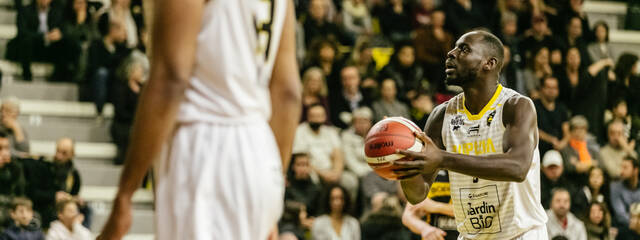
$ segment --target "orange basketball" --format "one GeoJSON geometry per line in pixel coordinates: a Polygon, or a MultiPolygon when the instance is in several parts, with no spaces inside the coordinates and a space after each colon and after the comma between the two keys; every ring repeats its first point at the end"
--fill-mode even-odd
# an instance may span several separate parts
{"type": "Polygon", "coordinates": [[[402,117],[390,117],[377,122],[368,133],[365,139],[365,153],[367,162],[372,169],[380,176],[389,180],[397,180],[397,176],[393,171],[392,161],[398,160],[404,158],[404,155],[394,153],[398,149],[416,151],[420,151],[423,146],[422,141],[416,137],[413,132],[421,132],[420,128],[410,120],[402,117]]]}

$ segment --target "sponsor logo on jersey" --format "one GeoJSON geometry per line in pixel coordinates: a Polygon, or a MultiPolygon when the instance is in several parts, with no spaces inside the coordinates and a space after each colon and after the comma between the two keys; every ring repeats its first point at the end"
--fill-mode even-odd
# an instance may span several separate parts
{"type": "Polygon", "coordinates": [[[487,123],[486,121],[488,127],[490,126],[496,113],[496,110],[494,110],[488,115],[487,119],[487,123]]]}
{"type": "Polygon", "coordinates": [[[478,125],[470,127],[469,129],[468,127],[467,134],[469,136],[479,136],[480,130],[480,124],[478,124],[478,125]]]}
{"type": "Polygon", "coordinates": [[[451,119],[450,124],[452,127],[452,131],[454,131],[454,132],[460,129],[460,127],[464,125],[463,115],[457,115],[451,119]]]}
{"type": "Polygon", "coordinates": [[[487,139],[466,143],[455,145],[453,145],[453,152],[461,154],[470,155],[480,155],[488,153],[496,153],[495,147],[491,138],[487,138],[487,139]]]}

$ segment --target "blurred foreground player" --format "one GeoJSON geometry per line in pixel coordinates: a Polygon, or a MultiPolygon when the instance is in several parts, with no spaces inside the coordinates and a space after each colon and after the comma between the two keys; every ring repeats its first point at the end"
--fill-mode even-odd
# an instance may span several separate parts
{"type": "MultiPolygon", "coordinates": [[[[447,54],[446,67],[446,84],[462,86],[464,92],[437,107],[430,116],[425,127],[425,133],[416,133],[426,143],[422,152],[398,151],[410,157],[415,161],[396,161],[395,165],[405,167],[396,172],[404,177],[401,184],[408,201],[413,204],[419,203],[426,197],[440,168],[449,170],[451,194],[455,218],[460,234],[459,239],[506,239],[531,240],[548,239],[545,225],[547,217],[540,203],[540,163],[538,149],[538,135],[535,109],[531,100],[510,89],[502,87],[498,82],[499,74],[502,67],[504,54],[502,43],[493,34],[482,31],[475,31],[464,34],[456,43],[455,48],[447,54]]],[[[440,236],[430,239],[444,239],[440,236]]]]}
{"type": "Polygon", "coordinates": [[[294,134],[300,115],[300,82],[294,54],[294,19],[292,2],[285,0],[264,1],[254,0],[157,0],[155,6],[150,79],[141,96],[127,156],[113,210],[100,239],[121,239],[131,226],[131,198],[154,159],[159,158],[157,163],[156,206],[156,239],[265,239],[273,230],[282,211],[284,187],[282,166],[287,166],[294,134]]]}

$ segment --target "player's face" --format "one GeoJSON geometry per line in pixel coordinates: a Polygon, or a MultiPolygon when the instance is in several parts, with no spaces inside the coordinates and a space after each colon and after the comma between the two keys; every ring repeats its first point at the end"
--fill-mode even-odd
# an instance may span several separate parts
{"type": "Polygon", "coordinates": [[[591,206],[589,216],[590,221],[594,224],[596,224],[596,225],[601,223],[604,217],[604,213],[600,207],[599,205],[595,204],[591,206]]]}
{"type": "Polygon", "coordinates": [[[556,192],[553,197],[551,204],[551,208],[555,214],[561,217],[562,217],[566,216],[570,208],[570,197],[568,192],[560,191],[562,192],[556,192]]]}
{"type": "Polygon", "coordinates": [[[331,211],[334,212],[342,212],[344,203],[344,194],[340,188],[333,188],[330,193],[330,203],[331,211]]]}
{"type": "Polygon", "coordinates": [[[479,35],[473,32],[463,35],[456,43],[455,48],[448,52],[446,62],[446,83],[449,85],[456,85],[461,86],[475,79],[481,69],[484,58],[483,52],[481,48],[481,43],[478,43],[479,35]]]}

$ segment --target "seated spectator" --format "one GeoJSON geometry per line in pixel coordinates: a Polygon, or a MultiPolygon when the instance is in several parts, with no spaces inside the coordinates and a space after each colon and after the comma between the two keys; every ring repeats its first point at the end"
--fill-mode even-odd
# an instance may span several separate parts
{"type": "Polygon", "coordinates": [[[402,208],[398,199],[396,196],[389,196],[383,200],[381,207],[372,212],[362,220],[362,238],[369,240],[385,240],[389,239],[402,240],[411,240],[411,233],[402,225],[402,208]]]}
{"type": "Polygon", "coordinates": [[[303,68],[303,72],[312,67],[319,67],[323,72],[326,78],[326,82],[329,92],[329,93],[338,92],[340,91],[340,72],[341,68],[338,59],[338,50],[335,42],[322,38],[313,41],[308,52],[306,61],[303,68]]]}
{"type": "MultiPolygon", "coordinates": [[[[523,36],[523,39],[520,43],[519,48],[525,61],[529,61],[532,57],[534,55],[533,50],[545,47],[548,49],[552,49],[555,44],[553,39],[551,36],[551,32],[548,27],[547,18],[543,15],[536,15],[531,18],[532,28],[526,31],[523,36]]],[[[526,65],[530,63],[525,62],[526,65]]]]}
{"type": "Polygon", "coordinates": [[[578,185],[587,180],[587,173],[591,166],[597,166],[600,159],[599,152],[599,147],[595,141],[589,136],[587,131],[589,124],[583,116],[578,115],[571,118],[569,122],[569,144],[564,148],[561,151],[563,158],[566,171],[569,177],[573,180],[576,185],[578,185]]]}
{"type": "Polygon", "coordinates": [[[609,27],[605,21],[599,21],[594,24],[593,31],[595,35],[595,42],[589,44],[587,47],[591,62],[595,62],[599,60],[608,58],[613,59],[613,54],[609,40],[609,27]]]}
{"type": "Polygon", "coordinates": [[[284,204],[284,210],[283,214],[278,223],[279,240],[299,240],[306,239],[305,237],[311,228],[312,224],[315,219],[314,217],[309,217],[305,205],[299,202],[286,200],[284,204]]]}
{"type": "Polygon", "coordinates": [[[354,50],[351,55],[351,63],[357,67],[360,75],[363,80],[362,86],[366,86],[369,85],[374,87],[377,86],[377,82],[375,80],[377,76],[376,63],[375,59],[373,59],[372,50],[371,44],[367,38],[360,38],[356,43],[354,50]]]}
{"type": "Polygon", "coordinates": [[[348,127],[348,123],[350,119],[350,115],[355,109],[370,105],[371,97],[361,91],[360,86],[360,77],[357,68],[351,65],[352,66],[345,66],[341,71],[341,79],[342,85],[341,89],[336,91],[330,90],[330,99],[331,121],[337,128],[345,129],[348,127]]]}
{"type": "MultiPolygon", "coordinates": [[[[31,62],[37,61],[54,62],[60,57],[66,56],[64,45],[61,41],[63,37],[61,30],[63,17],[61,9],[55,4],[51,4],[52,0],[40,0],[34,1],[28,6],[22,8],[17,20],[18,26],[18,35],[8,43],[7,51],[7,59],[19,61],[22,66],[22,78],[29,81],[32,79],[31,66],[31,62]]],[[[61,71],[59,67],[53,71],[61,71]]]]}
{"type": "Polygon", "coordinates": [[[358,36],[371,34],[372,32],[371,16],[364,0],[346,0],[342,2],[342,22],[346,33],[349,37],[351,41],[350,42],[354,43],[358,36]]]}
{"type": "Polygon", "coordinates": [[[402,117],[409,118],[409,110],[407,106],[396,98],[396,93],[397,93],[395,81],[392,79],[386,79],[382,81],[380,89],[381,95],[381,99],[373,103],[372,106],[375,116],[374,121],[376,122],[382,120],[385,116],[392,117],[397,116],[402,117]]]}
{"type": "Polygon", "coordinates": [[[349,193],[356,195],[358,184],[357,178],[353,175],[344,171],[344,164],[343,153],[337,129],[332,126],[324,125],[326,121],[326,114],[323,107],[319,105],[314,105],[309,108],[307,112],[307,122],[301,123],[298,127],[295,134],[293,148],[293,152],[308,152],[310,157],[310,163],[312,170],[312,179],[317,182],[321,181],[328,184],[340,184],[349,190],[349,193]]]}
{"type": "Polygon", "coordinates": [[[512,87],[519,92],[525,92],[524,87],[523,73],[521,67],[520,68],[521,63],[520,56],[513,54],[511,48],[507,45],[503,45],[504,55],[503,62],[503,66],[499,76],[500,82],[503,86],[512,87]],[[515,62],[514,60],[519,60],[515,62]]]}
{"type": "Polygon", "coordinates": [[[427,25],[432,24],[432,15],[435,8],[434,0],[419,0],[413,10],[413,24],[414,28],[418,28],[423,27],[427,25]]]}
{"type": "Polygon", "coordinates": [[[619,231],[618,238],[616,239],[640,239],[640,202],[636,202],[630,205],[630,219],[629,230],[631,231],[627,231],[625,232],[619,231]]]}
{"type": "Polygon", "coordinates": [[[546,211],[548,217],[547,226],[548,235],[551,239],[557,236],[564,236],[571,239],[582,240],[586,240],[587,236],[584,223],[573,215],[570,211],[571,205],[571,194],[565,189],[561,188],[557,188],[552,191],[551,209],[546,211]]]}
{"type": "Polygon", "coordinates": [[[410,112],[411,120],[415,123],[420,127],[424,127],[429,116],[435,106],[431,95],[425,92],[419,92],[411,101],[411,105],[410,112]]]}
{"type": "MultiPolygon", "coordinates": [[[[563,8],[558,11],[559,15],[559,22],[566,23],[570,21],[574,18],[579,18],[581,27],[582,35],[585,41],[592,41],[593,37],[593,34],[589,28],[589,23],[588,16],[583,9],[584,0],[569,0],[567,6],[563,8]]],[[[560,28],[562,27],[562,24],[555,24],[560,28]]],[[[556,31],[560,33],[560,30],[556,31]]]]}
{"type": "Polygon", "coordinates": [[[102,9],[98,14],[100,17],[99,21],[104,21],[104,17],[112,20],[110,21],[116,21],[122,24],[122,26],[125,32],[126,39],[125,44],[127,48],[134,48],[141,47],[142,42],[140,38],[144,25],[142,27],[143,21],[136,21],[136,17],[141,17],[141,13],[137,13],[133,11],[130,0],[111,0],[111,5],[107,8],[102,9]]]}
{"type": "Polygon", "coordinates": [[[139,95],[142,88],[148,77],[149,64],[147,58],[140,52],[136,50],[130,56],[127,60],[125,60],[120,68],[123,76],[117,77],[113,87],[113,103],[115,112],[110,129],[110,133],[113,140],[117,147],[117,154],[114,163],[118,165],[122,164],[125,160],[130,134],[134,119],[139,95]]]}
{"type": "Polygon", "coordinates": [[[453,1],[444,1],[443,6],[445,9],[446,15],[451,17],[447,18],[447,23],[454,36],[459,36],[475,28],[483,27],[491,30],[492,31],[498,30],[498,26],[499,22],[492,20],[499,20],[499,18],[487,18],[486,16],[494,15],[499,15],[494,4],[486,4],[485,2],[477,0],[457,0],[453,1]]]}
{"type": "Polygon", "coordinates": [[[4,132],[0,132],[0,230],[9,223],[10,219],[11,200],[15,197],[23,196],[25,191],[25,182],[22,165],[20,163],[17,159],[12,159],[10,152],[10,145],[8,137],[4,132]]]}
{"type": "Polygon", "coordinates": [[[566,29],[565,34],[559,34],[555,36],[557,36],[556,43],[562,52],[566,52],[570,48],[576,48],[580,51],[581,63],[585,65],[590,65],[591,61],[587,47],[586,41],[583,36],[582,22],[579,17],[571,17],[566,24],[566,29]]]}
{"type": "Polygon", "coordinates": [[[365,106],[354,111],[353,114],[351,127],[343,131],[341,135],[342,148],[344,152],[344,154],[346,169],[355,174],[359,178],[363,177],[372,170],[366,161],[366,157],[364,151],[365,147],[364,140],[372,125],[373,112],[365,106]]]}
{"type": "Polygon", "coordinates": [[[424,239],[429,239],[429,237],[440,236],[445,233],[444,240],[454,240],[458,239],[458,233],[453,211],[453,207],[451,203],[451,197],[448,172],[445,170],[440,170],[430,191],[426,199],[419,204],[413,205],[407,201],[402,218],[402,223],[414,233],[419,235],[424,239]],[[423,220],[425,216],[427,221],[423,220]]]}
{"type": "Polygon", "coordinates": [[[375,206],[379,206],[381,202],[385,197],[398,194],[398,186],[396,182],[382,178],[378,174],[372,171],[365,175],[362,179],[362,185],[361,189],[362,193],[362,201],[364,201],[363,205],[364,207],[363,212],[368,212],[372,210],[375,206]]]}
{"type": "Polygon", "coordinates": [[[621,164],[625,156],[629,155],[635,158],[638,156],[634,149],[635,141],[633,140],[630,141],[624,134],[624,123],[620,120],[616,120],[609,124],[607,133],[608,137],[608,143],[600,150],[600,154],[602,157],[602,165],[612,179],[616,179],[620,178],[621,164]]]}
{"type": "Polygon", "coordinates": [[[430,24],[424,26],[416,29],[414,43],[417,61],[424,66],[425,76],[432,81],[435,86],[433,88],[443,92],[445,88],[443,80],[445,78],[444,73],[445,68],[444,63],[447,54],[452,48],[454,41],[452,34],[444,28],[445,20],[445,15],[444,11],[440,9],[435,9],[431,14],[431,19],[430,24]]]}
{"type": "Polygon", "coordinates": [[[325,0],[311,0],[309,4],[308,14],[303,22],[305,45],[307,46],[311,46],[311,43],[317,39],[324,38],[335,41],[342,42],[343,37],[341,32],[338,26],[332,22],[328,21],[327,14],[327,7],[325,4],[325,0]]]}
{"type": "MultiPolygon", "coordinates": [[[[618,98],[622,98],[627,102],[629,114],[635,116],[640,115],[640,74],[639,76],[640,68],[639,59],[637,55],[629,53],[624,53],[620,55],[614,69],[615,76],[616,81],[610,82],[609,81],[608,92],[609,97],[608,102],[613,102],[618,98]]],[[[635,139],[640,139],[638,136],[631,136],[635,139]]]]}
{"type": "Polygon", "coordinates": [[[91,43],[88,56],[87,78],[92,90],[93,96],[93,100],[96,105],[96,109],[98,116],[102,116],[103,107],[109,99],[113,84],[116,77],[115,73],[117,68],[123,61],[125,57],[129,52],[123,44],[126,39],[126,33],[123,24],[115,19],[105,16],[101,17],[98,24],[98,28],[103,38],[91,43]]]}
{"type": "Polygon", "coordinates": [[[396,83],[398,99],[406,103],[415,96],[417,90],[428,88],[428,82],[424,81],[425,79],[424,71],[420,65],[415,60],[415,48],[407,42],[399,45],[395,48],[396,52],[392,56],[390,62],[382,70],[379,77],[382,80],[389,78],[393,79],[396,83]]]}
{"type": "Polygon", "coordinates": [[[46,161],[42,159],[23,159],[25,171],[25,176],[27,180],[27,195],[35,202],[35,208],[40,214],[42,218],[43,227],[48,228],[49,224],[55,219],[56,213],[55,207],[57,202],[64,200],[74,199],[80,202],[81,211],[85,214],[84,222],[85,226],[90,226],[90,210],[78,196],[82,185],[80,175],[73,162],[74,154],[74,141],[68,138],[62,138],[57,141],[55,154],[52,162],[46,161]]]}
{"type": "Polygon", "coordinates": [[[0,239],[15,240],[45,240],[44,235],[40,227],[36,221],[34,221],[34,213],[32,208],[33,206],[32,202],[28,199],[20,197],[14,199],[12,204],[11,215],[12,220],[13,218],[13,223],[0,235],[0,239]]]}
{"type": "Polygon", "coordinates": [[[307,120],[306,112],[310,106],[318,104],[322,105],[327,113],[329,113],[329,104],[327,95],[328,91],[323,70],[317,67],[311,67],[305,71],[302,77],[302,112],[301,123],[307,120]]]}
{"type": "Polygon", "coordinates": [[[573,195],[572,202],[572,212],[580,219],[589,219],[589,207],[590,203],[596,203],[609,204],[610,200],[609,181],[602,168],[596,167],[595,166],[590,168],[588,175],[588,182],[579,188],[577,190],[573,195]]]}
{"type": "MultiPolygon", "coordinates": [[[[640,202],[640,187],[638,178],[640,164],[637,159],[628,156],[623,159],[621,165],[620,180],[612,183],[610,187],[611,203],[614,220],[614,224],[619,230],[619,237],[629,236],[630,231],[629,226],[630,222],[630,213],[629,211],[631,203],[640,202]]],[[[633,239],[631,238],[618,238],[621,239],[633,239]]]]}
{"type": "Polygon", "coordinates": [[[611,225],[611,217],[605,203],[599,202],[592,202],[588,208],[587,217],[585,221],[584,221],[587,233],[587,239],[592,240],[608,240],[615,239],[610,235],[611,225]]]}
{"type": "Polygon", "coordinates": [[[9,98],[3,100],[0,106],[0,119],[1,117],[0,131],[5,132],[10,141],[11,151],[12,154],[21,153],[29,153],[29,140],[26,132],[19,122],[18,119],[20,112],[19,101],[15,98],[9,98]]]}
{"type": "Polygon", "coordinates": [[[581,67],[580,52],[578,48],[572,47],[567,51],[565,61],[565,66],[554,72],[560,83],[560,100],[566,104],[572,112],[572,115],[583,115],[589,122],[589,131],[600,139],[599,134],[603,125],[603,113],[606,108],[607,78],[611,79],[612,76],[606,76],[605,68],[613,66],[613,61],[610,59],[600,60],[587,67],[581,67]]]}
{"type": "Polygon", "coordinates": [[[78,206],[74,200],[65,200],[60,202],[56,206],[57,216],[58,220],[52,222],[46,236],[46,240],[91,240],[92,236],[90,230],[83,226],[82,224],[84,217],[83,215],[79,213],[78,206]]]}
{"type": "Polygon", "coordinates": [[[70,0],[66,2],[64,18],[62,29],[63,40],[66,44],[67,52],[64,53],[69,59],[65,62],[68,62],[67,66],[63,66],[71,73],[68,79],[60,79],[58,80],[77,82],[84,81],[84,75],[86,68],[86,56],[88,47],[91,42],[98,37],[94,25],[93,17],[87,6],[88,5],[87,0],[70,0]]]}
{"type": "Polygon", "coordinates": [[[549,209],[553,189],[561,187],[566,189],[573,194],[576,190],[574,189],[576,188],[570,180],[566,176],[563,171],[564,171],[562,156],[558,151],[554,150],[548,150],[544,155],[542,162],[541,187],[541,201],[542,205],[545,209],[549,209]]]}
{"type": "Polygon", "coordinates": [[[361,238],[360,225],[357,219],[356,219],[349,214],[351,203],[350,197],[346,190],[343,187],[335,185],[331,185],[325,189],[322,199],[323,214],[315,219],[312,226],[311,235],[313,240],[347,239],[354,240],[360,240],[361,238]]]}
{"type": "Polygon", "coordinates": [[[379,18],[380,26],[382,32],[384,36],[394,43],[410,40],[411,36],[412,26],[410,7],[406,5],[403,0],[384,0],[388,2],[388,6],[384,9],[379,18]]]}
{"type": "Polygon", "coordinates": [[[523,86],[516,85],[516,89],[523,87],[524,92],[521,93],[531,97],[535,99],[540,97],[539,96],[538,90],[541,84],[541,80],[545,77],[553,74],[551,66],[549,63],[549,49],[545,47],[540,47],[532,51],[532,58],[527,62],[527,66],[523,72],[523,86]]]}
{"type": "Polygon", "coordinates": [[[631,141],[631,140],[636,140],[630,137],[638,135],[638,123],[633,124],[632,117],[628,111],[628,106],[626,101],[622,98],[618,98],[618,99],[614,101],[610,108],[605,111],[604,116],[604,121],[607,127],[614,121],[621,121],[623,125],[623,136],[631,141]]]}
{"type": "Polygon", "coordinates": [[[289,201],[294,201],[302,204],[314,214],[315,211],[314,201],[320,196],[321,190],[320,186],[312,181],[311,176],[312,167],[310,165],[309,155],[305,153],[294,153],[287,172],[287,185],[285,191],[285,199],[289,201]]]}
{"type": "Polygon", "coordinates": [[[544,155],[545,152],[552,149],[561,150],[566,147],[569,141],[569,112],[566,106],[562,102],[556,101],[559,94],[558,81],[555,77],[550,76],[546,76],[542,79],[540,91],[539,92],[541,97],[533,101],[536,109],[540,141],[539,142],[539,146],[540,154],[544,155]]]}

